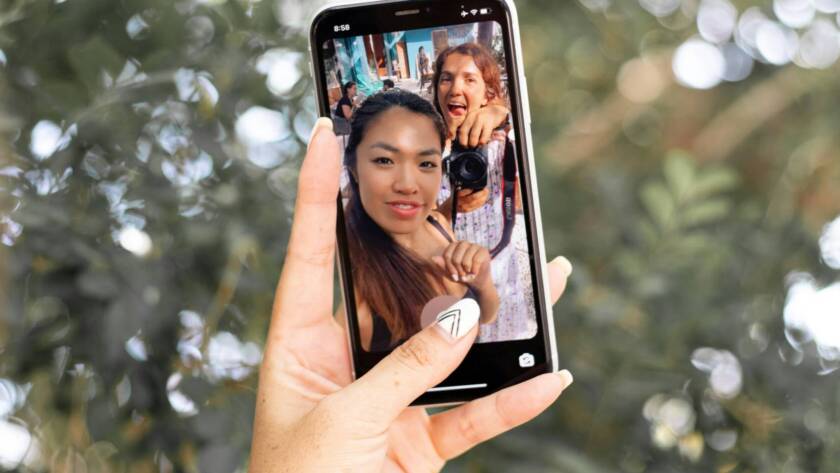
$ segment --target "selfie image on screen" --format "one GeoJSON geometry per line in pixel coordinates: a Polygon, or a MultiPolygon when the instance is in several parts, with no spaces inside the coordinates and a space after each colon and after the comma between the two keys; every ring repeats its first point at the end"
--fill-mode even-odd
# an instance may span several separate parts
{"type": "Polygon", "coordinates": [[[327,86],[334,129],[345,149],[341,188],[351,272],[361,344],[368,351],[388,351],[421,329],[441,310],[464,298],[473,299],[481,309],[478,343],[527,339],[537,335],[537,325],[526,226],[519,195],[518,174],[508,95],[506,64],[500,24],[491,21],[335,39],[323,43],[327,86]]]}

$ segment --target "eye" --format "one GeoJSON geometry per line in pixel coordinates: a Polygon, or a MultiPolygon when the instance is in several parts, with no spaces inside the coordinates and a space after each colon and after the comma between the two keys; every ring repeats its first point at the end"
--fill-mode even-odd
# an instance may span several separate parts
{"type": "Polygon", "coordinates": [[[426,169],[433,169],[438,167],[437,163],[433,161],[422,161],[424,162],[420,163],[420,167],[426,169]]]}
{"type": "Polygon", "coordinates": [[[372,162],[378,165],[388,165],[393,164],[393,160],[389,158],[385,157],[378,157],[373,159],[372,158],[372,162]]]}

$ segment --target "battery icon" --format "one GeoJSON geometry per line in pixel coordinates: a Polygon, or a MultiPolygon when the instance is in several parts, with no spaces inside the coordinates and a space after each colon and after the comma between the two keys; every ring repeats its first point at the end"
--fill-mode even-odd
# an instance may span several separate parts
{"type": "Polygon", "coordinates": [[[479,12],[480,14],[484,15],[490,13],[491,9],[489,8],[481,8],[479,12]]]}

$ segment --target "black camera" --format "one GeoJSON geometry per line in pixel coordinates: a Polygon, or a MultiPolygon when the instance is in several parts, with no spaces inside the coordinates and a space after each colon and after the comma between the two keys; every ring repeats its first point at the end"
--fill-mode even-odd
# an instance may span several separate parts
{"type": "Polygon", "coordinates": [[[450,155],[444,162],[444,170],[449,175],[454,187],[464,189],[481,190],[487,186],[487,178],[488,160],[485,154],[478,148],[466,148],[456,141],[453,141],[450,155]]]}

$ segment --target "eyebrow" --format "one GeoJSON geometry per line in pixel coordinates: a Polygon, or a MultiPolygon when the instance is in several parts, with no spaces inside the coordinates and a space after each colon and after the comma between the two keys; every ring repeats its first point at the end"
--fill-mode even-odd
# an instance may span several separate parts
{"type": "MultiPolygon", "coordinates": [[[[470,77],[478,76],[479,74],[480,73],[469,71],[465,71],[460,74],[470,77]]],[[[456,75],[455,73],[449,70],[444,70],[442,71],[441,72],[441,76],[448,75],[448,76],[452,76],[456,75]]]]}
{"type": "MultiPolygon", "coordinates": [[[[371,145],[370,148],[378,148],[383,149],[390,152],[398,153],[401,151],[392,145],[384,142],[376,142],[371,145]]],[[[426,148],[418,153],[419,156],[438,155],[442,155],[441,151],[435,148],[426,148]]]]}

